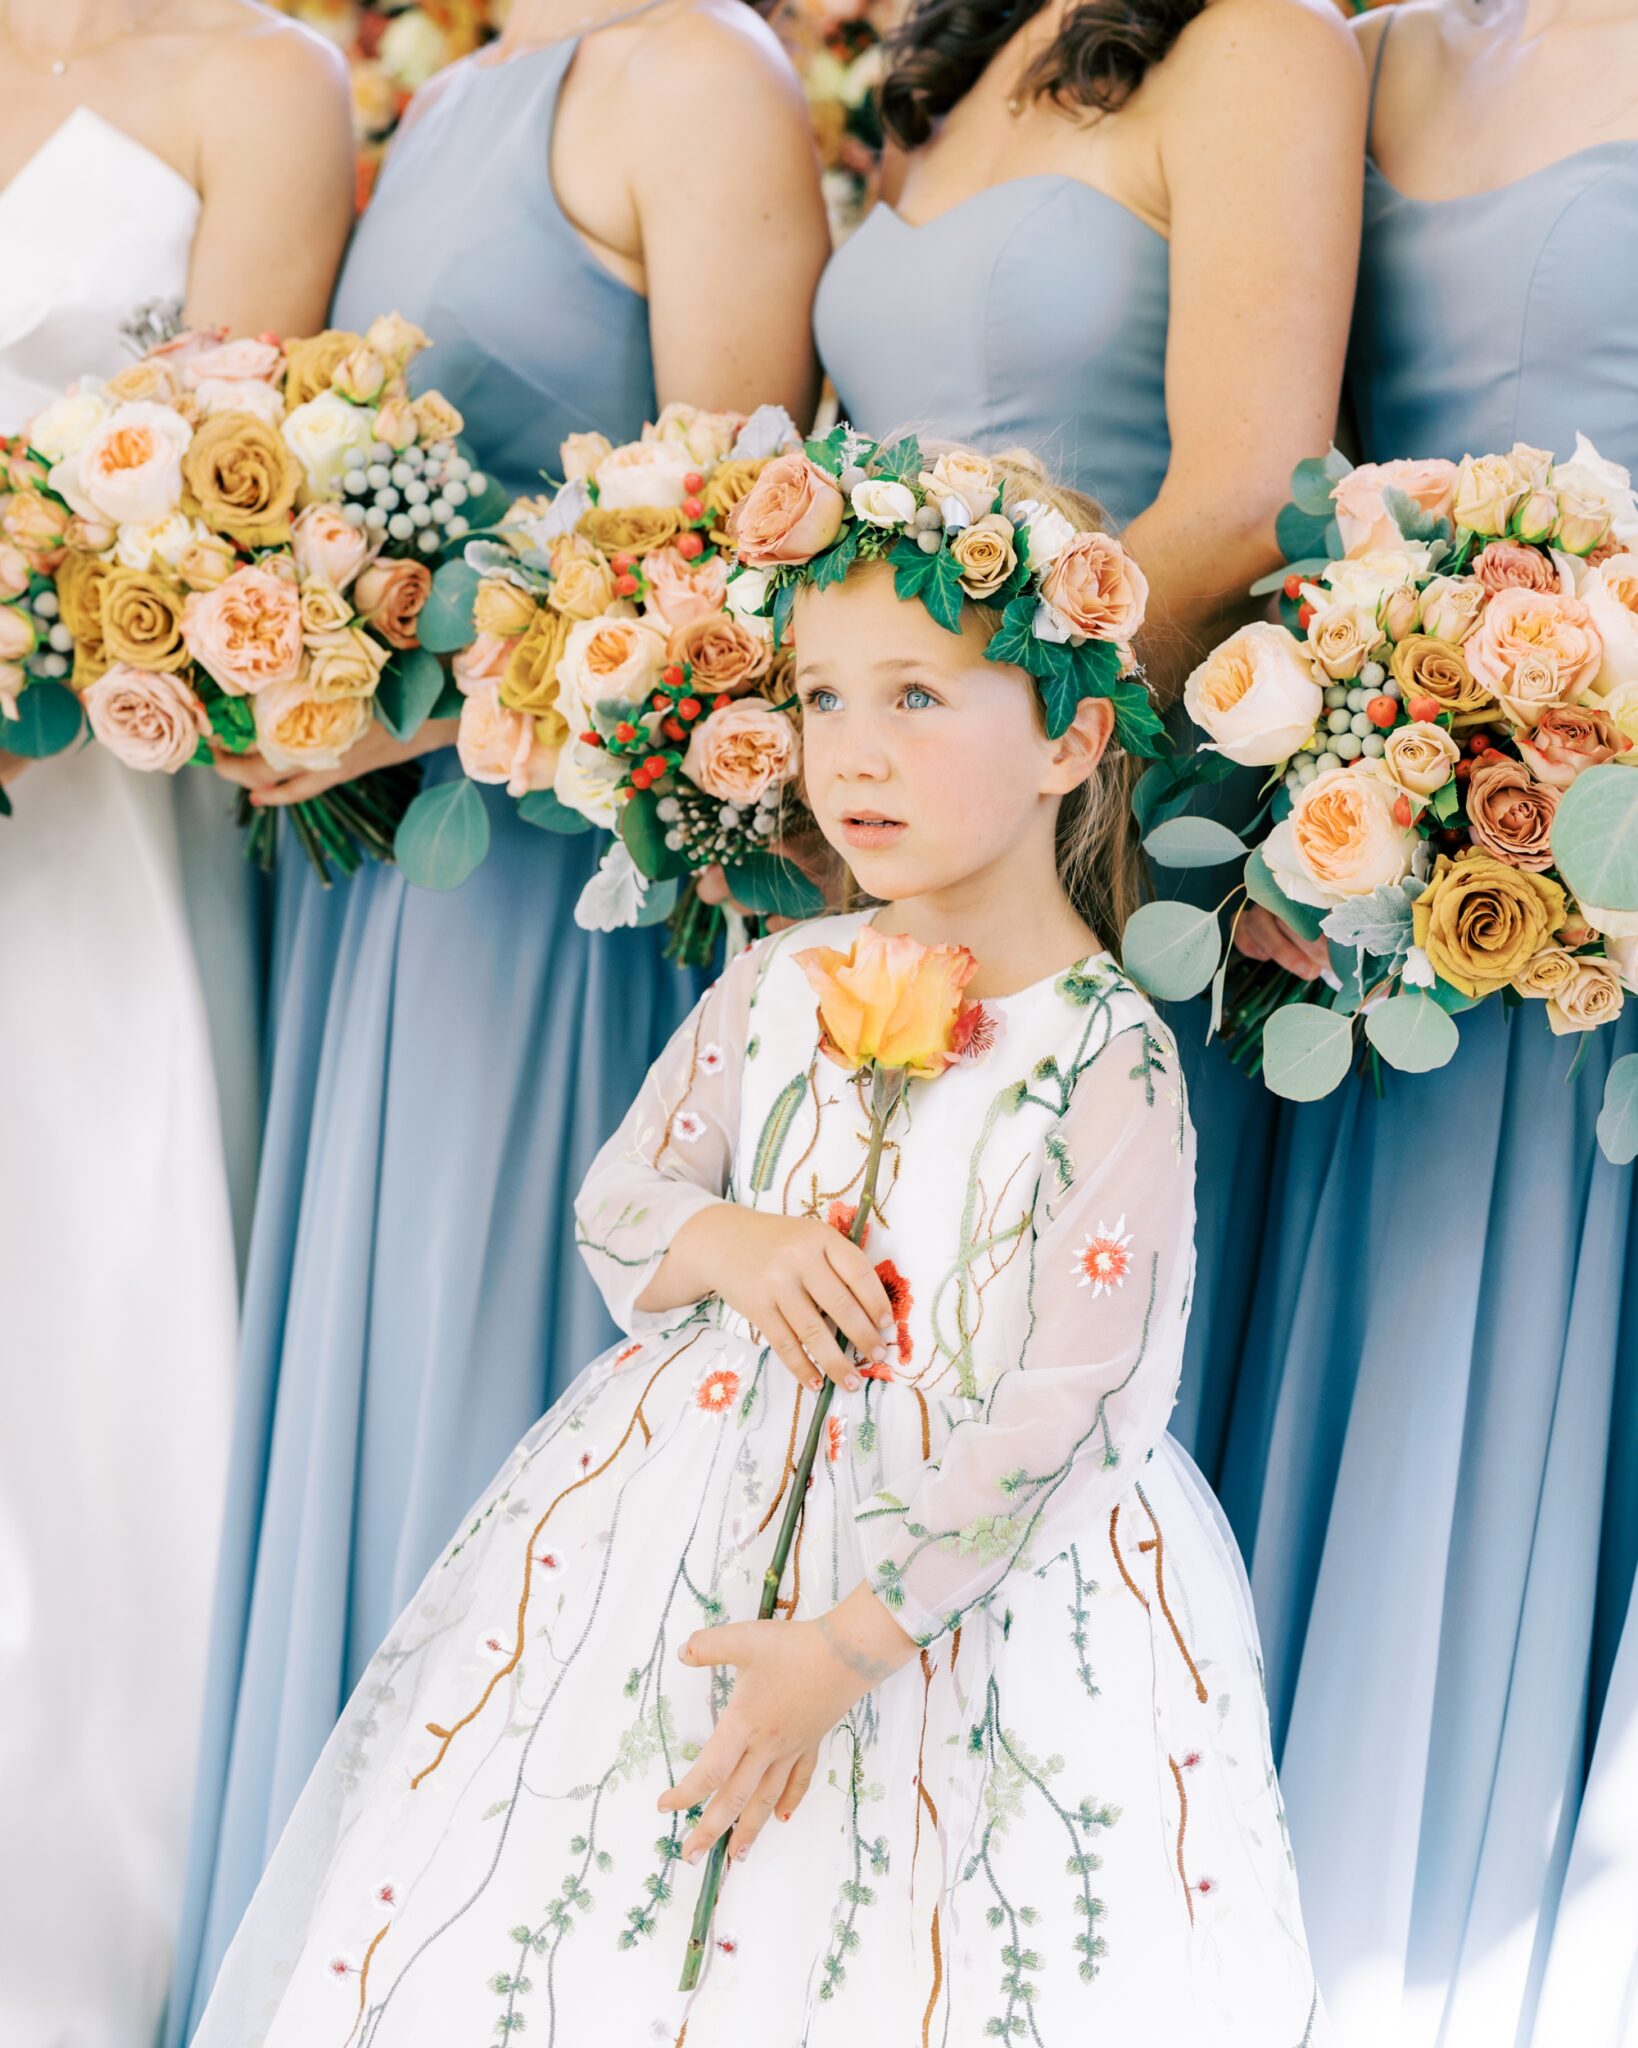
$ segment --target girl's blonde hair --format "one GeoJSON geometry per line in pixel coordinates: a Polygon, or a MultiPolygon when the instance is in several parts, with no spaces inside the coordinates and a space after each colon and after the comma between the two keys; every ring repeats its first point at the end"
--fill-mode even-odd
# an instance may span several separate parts
{"type": "MultiPolygon", "coordinates": [[[[1080,918],[1118,953],[1126,922],[1149,897],[1148,874],[1132,804],[1136,782],[1147,764],[1127,754],[1112,740],[1094,775],[1062,800],[1057,821],[1055,862],[1061,884],[1080,918]]],[[[1077,530],[1115,531],[1114,522],[1095,498],[1053,481],[1038,458],[1026,450],[1012,449],[983,457],[1002,480],[1005,507],[1030,498],[1062,513],[1077,530]]],[[[955,442],[923,440],[923,452],[929,463],[944,454],[974,452],[955,442]]],[[[970,607],[993,633],[1001,627],[1000,611],[978,602],[970,607]]],[[[1035,716],[1045,731],[1044,708],[1032,685],[1035,716]]]]}

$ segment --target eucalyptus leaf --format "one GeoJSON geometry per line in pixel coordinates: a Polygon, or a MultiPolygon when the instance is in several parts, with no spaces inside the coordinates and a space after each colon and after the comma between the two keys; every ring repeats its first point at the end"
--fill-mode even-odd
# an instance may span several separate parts
{"type": "Polygon", "coordinates": [[[1291,561],[1261,577],[1249,587],[1249,595],[1266,596],[1282,590],[1288,578],[1295,574],[1309,581],[1329,566],[1329,557],[1311,555],[1291,561]]]}
{"type": "Polygon", "coordinates": [[[479,572],[463,559],[443,563],[433,574],[432,585],[415,625],[421,648],[433,654],[452,653],[469,645],[477,636],[472,606],[480,580],[479,572]]]}
{"type": "Polygon", "coordinates": [[[28,759],[43,759],[63,751],[79,737],[84,722],[80,700],[72,689],[51,679],[30,682],[18,695],[18,717],[14,720],[0,717],[0,750],[28,759]]]}
{"type": "Polygon", "coordinates": [[[565,804],[550,789],[528,793],[518,801],[517,812],[520,820],[532,826],[566,836],[580,835],[593,830],[592,821],[574,808],[565,804]]]}
{"type": "Polygon", "coordinates": [[[1616,1165],[1626,1165],[1638,1158],[1638,1054],[1629,1054],[1615,1061],[1607,1076],[1602,1107],[1595,1127],[1601,1151],[1616,1165]]]}
{"type": "Polygon", "coordinates": [[[1363,955],[1332,942],[1327,946],[1331,969],[1341,986],[1331,993],[1330,1007],[1340,1015],[1351,1017],[1360,1009],[1364,994],[1363,955]]]}
{"type": "Polygon", "coordinates": [[[1275,1011],[1266,1021],[1263,1032],[1263,1077],[1270,1090],[1288,1100],[1314,1101],[1333,1091],[1347,1076],[1353,1053],[1352,1027],[1347,1017],[1314,1003],[1293,1003],[1275,1011]]]}
{"type": "Polygon", "coordinates": [[[637,927],[648,927],[665,922],[676,908],[681,887],[680,879],[672,877],[649,885],[636,919],[637,927]]]}
{"type": "Polygon", "coordinates": [[[1610,911],[1638,912],[1638,771],[1613,761],[1580,774],[1560,798],[1551,826],[1551,850],[1561,877],[1582,905],[1610,911]]]}
{"type": "Polygon", "coordinates": [[[1291,480],[1292,502],[1305,514],[1328,520],[1333,514],[1332,492],[1340,478],[1332,472],[1329,458],[1309,458],[1299,463],[1293,472],[1291,480]]]}
{"type": "Polygon", "coordinates": [[[1221,1032],[1226,989],[1226,979],[1233,957],[1232,950],[1227,950],[1221,963],[1210,984],[1211,998],[1208,1040],[1221,1032]]]}
{"type": "Polygon", "coordinates": [[[1276,519],[1276,541],[1282,558],[1289,561],[1310,557],[1322,557],[1328,562],[1335,558],[1328,544],[1331,523],[1328,512],[1324,515],[1309,514],[1292,502],[1282,508],[1276,519]]]}
{"type": "Polygon", "coordinates": [[[1215,914],[1184,902],[1161,899],[1143,906],[1128,921],[1122,940],[1122,960],[1127,975],[1153,997],[1170,1001],[1189,999],[1207,988],[1222,959],[1221,938],[1215,914]]]}
{"type": "Polygon", "coordinates": [[[1158,824],[1143,840],[1144,849],[1154,863],[1167,868],[1192,868],[1209,867],[1244,859],[1247,849],[1236,833],[1209,817],[1181,816],[1158,824]]]}
{"type": "Polygon", "coordinates": [[[434,710],[444,692],[445,676],[438,659],[423,647],[395,652],[382,671],[375,698],[376,711],[390,732],[401,741],[411,739],[434,710]]]}
{"type": "Polygon", "coordinates": [[[799,919],[815,916],[824,909],[824,897],[818,886],[794,864],[776,855],[753,852],[743,861],[725,869],[730,894],[748,910],[765,915],[775,915],[799,919]]]}
{"type": "Polygon", "coordinates": [[[1429,1072],[1447,1064],[1459,1048],[1459,1030],[1447,1011],[1425,993],[1409,992],[1398,994],[1371,1010],[1365,1020],[1366,1037],[1385,1061],[1398,1070],[1413,1073],[1429,1072]]]}
{"type": "Polygon", "coordinates": [[[1249,898],[1275,915],[1300,937],[1310,941],[1321,937],[1322,913],[1314,907],[1300,904],[1288,897],[1275,880],[1261,848],[1253,851],[1246,864],[1245,884],[1249,898]]]}
{"type": "Polygon", "coordinates": [[[486,858],[490,841],[490,825],[487,810],[478,789],[464,777],[421,792],[408,807],[395,835],[395,860],[409,883],[431,890],[448,891],[459,887],[486,858]]]}

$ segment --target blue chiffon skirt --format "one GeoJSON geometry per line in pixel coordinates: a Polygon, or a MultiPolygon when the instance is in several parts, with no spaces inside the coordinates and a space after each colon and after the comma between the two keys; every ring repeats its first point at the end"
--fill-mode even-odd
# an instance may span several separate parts
{"type": "Polygon", "coordinates": [[[1638,1548],[1638,1474],[1630,1456],[1638,1414],[1638,1221],[1633,1171],[1604,1161],[1593,1132],[1609,1064],[1638,1048],[1638,1004],[1593,1038],[1578,1076],[1565,1085],[1578,1041],[1551,1037],[1539,1004],[1512,1014],[1495,1000],[1460,1018],[1461,1048],[1449,1067],[1421,1078],[1388,1074],[1381,1097],[1358,1076],[1323,1103],[1281,1110],[1260,1276],[1217,1485],[1250,1569],[1265,1657],[1273,1732],[1315,1966],[1341,2040],[1526,2042],[1628,1603],[1638,1548]]]}
{"type": "MultiPolygon", "coordinates": [[[[698,993],[698,980],[663,960],[661,930],[592,935],[574,925],[573,907],[605,839],[556,836],[521,823],[508,798],[485,789],[493,836],[487,863],[448,896],[411,890],[395,871],[373,867],[327,893],[292,852],[281,865],[274,947],[267,1121],[247,1285],[232,1469],[188,1888],[167,2039],[180,2043],[200,2017],[218,1966],[287,1816],[363,1667],[455,1528],[512,1447],[578,1368],[616,1335],[574,1249],[572,1202],[586,1167],[698,993]]],[[[429,781],[458,773],[452,753],[434,756],[429,781]]]]}

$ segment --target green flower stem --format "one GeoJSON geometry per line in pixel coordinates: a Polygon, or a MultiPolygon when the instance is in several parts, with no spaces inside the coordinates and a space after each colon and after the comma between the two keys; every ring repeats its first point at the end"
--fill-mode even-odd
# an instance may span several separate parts
{"type": "MultiPolygon", "coordinates": [[[[764,1577],[758,1620],[770,1620],[775,1612],[786,1567],[835,1390],[835,1382],[827,1377],[819,1392],[812,1421],[792,1477],[791,1487],[772,1557],[764,1577]]],[[[849,1238],[856,1245],[861,1244],[874,1201],[887,1126],[904,1088],[904,1069],[872,1067],[871,1127],[864,1182],[849,1238]]],[[[712,1847],[704,1870],[700,1895],[688,1941],[680,1989],[689,1993],[698,1986],[728,1852],[729,1834],[722,1835],[712,1847]]]]}

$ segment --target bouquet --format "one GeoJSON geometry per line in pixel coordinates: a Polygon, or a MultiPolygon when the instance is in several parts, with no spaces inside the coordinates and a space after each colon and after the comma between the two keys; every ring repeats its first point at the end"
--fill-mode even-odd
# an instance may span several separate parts
{"type": "Polygon", "coordinates": [[[435,644],[458,647],[453,669],[462,698],[457,746],[468,779],[425,792],[411,808],[398,835],[399,863],[412,881],[440,889],[459,885],[488,851],[488,816],[472,782],[505,786],[526,823],[561,833],[604,830],[612,839],[577,908],[577,921],[591,930],[670,921],[672,957],[693,965],[711,959],[725,918],[694,886],[704,868],[721,867],[736,903],[753,912],[806,916],[822,906],[818,890],[777,849],[802,820],[795,791],[801,753],[786,648],[776,649],[770,625],[738,606],[725,547],[727,518],[777,451],[796,442],[795,428],[777,407],[744,418],[670,404],[640,440],[615,448],[600,434],[571,435],[561,453],[567,480],[553,496],[521,500],[434,577],[435,644]]]}
{"type": "Polygon", "coordinates": [[[885,44],[880,0],[807,0],[805,4],[789,10],[781,27],[805,90],[822,167],[822,183],[833,238],[838,244],[857,226],[875,196],[883,144],[878,91],[884,71],[885,44]]]}
{"type": "MultiPolygon", "coordinates": [[[[1568,462],[1521,444],[1504,455],[1350,466],[1338,453],[1299,466],[1278,533],[1290,564],[1256,588],[1278,592],[1282,623],[1253,623],[1230,637],[1188,677],[1184,702],[1208,743],[1189,760],[1149,770],[1135,797],[1150,856],[1165,865],[1244,864],[1244,885],[1227,900],[1262,904],[1303,937],[1327,941],[1332,972],[1316,984],[1224,954],[1216,916],[1179,903],[1147,905],[1128,926],[1129,970],[1168,997],[1214,987],[1213,1024],[1224,1026],[1237,1059],[1290,1099],[1314,1099],[1340,1084],[1361,1051],[1381,1082],[1381,1064],[1415,1073],[1445,1065],[1458,1048],[1460,1014],[1486,1000],[1541,1010],[1551,1031],[1580,1040],[1574,1064],[1638,989],[1638,506],[1626,474],[1581,438],[1568,462]],[[1267,768],[1266,804],[1244,842],[1220,824],[1188,814],[1189,791],[1235,764],[1267,768]]],[[[1620,1162],[1638,1156],[1638,1055],[1611,1066],[1598,1133],[1605,1152],[1620,1162]]]]}
{"type": "MultiPolygon", "coordinates": [[[[499,499],[459,449],[460,415],[435,391],[410,399],[404,375],[426,338],[397,316],[384,316],[363,336],[337,331],[286,343],[186,332],[160,344],[105,384],[84,380],[44,409],[9,453],[0,531],[9,543],[0,580],[13,595],[1,644],[19,655],[0,690],[0,747],[40,755],[73,743],[87,719],[94,737],[130,768],[162,773],[255,749],[278,771],[335,769],[375,716],[406,738],[444,697],[446,678],[417,635],[435,560],[499,499]]],[[[410,764],[356,780],[288,810],[291,826],[321,877],[353,872],[367,853],[390,859],[393,833],[420,775],[410,764]]],[[[266,866],[275,854],[277,810],[240,805],[250,853],[266,866]]]]}

